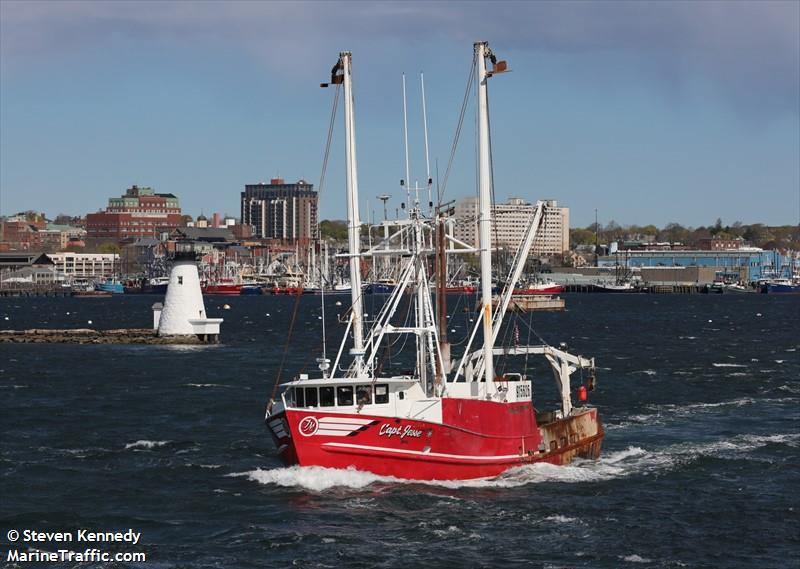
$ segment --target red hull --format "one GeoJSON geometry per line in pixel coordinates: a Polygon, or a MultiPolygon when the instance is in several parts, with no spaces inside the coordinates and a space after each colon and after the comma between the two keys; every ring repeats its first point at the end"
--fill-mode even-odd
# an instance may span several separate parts
{"type": "Polygon", "coordinates": [[[315,466],[342,469],[350,468],[398,478],[424,480],[449,480],[494,477],[514,467],[537,462],[565,464],[577,456],[595,458],[599,456],[603,432],[595,409],[537,427],[530,403],[504,404],[478,400],[458,399],[443,399],[443,423],[439,423],[370,415],[333,413],[318,409],[290,409],[268,418],[267,423],[282,459],[288,465],[315,466]]]}
{"type": "Polygon", "coordinates": [[[544,286],[532,288],[515,288],[513,294],[520,296],[546,294],[556,294],[564,292],[565,288],[563,285],[547,285],[549,286],[544,286]]]}
{"type": "Polygon", "coordinates": [[[230,284],[212,284],[201,288],[202,294],[215,295],[239,295],[241,292],[242,285],[230,284]]]}
{"type": "Polygon", "coordinates": [[[302,287],[275,287],[270,289],[265,289],[271,294],[276,295],[280,295],[284,294],[289,295],[299,295],[303,294],[304,288],[302,287]]]}
{"type": "Polygon", "coordinates": [[[447,287],[446,290],[447,293],[457,293],[474,294],[476,291],[476,287],[472,286],[459,286],[457,287],[447,287]]]}

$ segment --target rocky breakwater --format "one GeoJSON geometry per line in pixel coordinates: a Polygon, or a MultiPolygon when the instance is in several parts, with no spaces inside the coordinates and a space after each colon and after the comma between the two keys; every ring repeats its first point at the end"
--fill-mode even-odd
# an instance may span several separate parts
{"type": "Polygon", "coordinates": [[[94,344],[159,344],[163,345],[176,344],[205,344],[198,336],[158,336],[157,331],[152,329],[124,329],[104,330],[82,329],[29,329],[27,330],[0,330],[0,343],[61,343],[94,344]]]}

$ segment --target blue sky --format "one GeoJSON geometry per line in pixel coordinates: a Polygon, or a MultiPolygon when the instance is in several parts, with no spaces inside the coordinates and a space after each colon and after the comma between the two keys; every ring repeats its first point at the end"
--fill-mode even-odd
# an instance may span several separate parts
{"type": "MultiPolygon", "coordinates": [[[[418,74],[424,71],[432,161],[444,176],[472,55],[472,41],[485,38],[513,71],[490,81],[496,197],[553,198],[570,207],[573,227],[592,223],[597,208],[602,222],[708,225],[716,220],[792,224],[800,222],[800,2],[294,2],[21,2],[0,0],[0,215],[30,209],[77,214],[96,211],[134,182],[178,195],[185,213],[239,213],[239,193],[245,184],[275,177],[319,181],[333,91],[320,89],[341,49],[353,50],[359,175],[363,217],[379,209],[378,194],[391,193],[390,207],[399,206],[404,171],[401,72],[408,80],[412,180],[426,178],[418,74]]],[[[470,108],[445,199],[475,195],[474,113],[470,108]]],[[[344,218],[343,133],[338,123],[327,179],[321,198],[322,218],[344,218]]]]}

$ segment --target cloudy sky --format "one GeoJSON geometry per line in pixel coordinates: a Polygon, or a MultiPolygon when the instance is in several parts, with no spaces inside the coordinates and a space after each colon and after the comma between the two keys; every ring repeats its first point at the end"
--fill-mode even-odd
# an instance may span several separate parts
{"type": "MultiPolygon", "coordinates": [[[[800,1],[715,2],[188,2],[58,2],[0,0],[0,215],[28,209],[79,214],[97,210],[133,183],[178,195],[186,213],[239,213],[239,193],[245,185],[279,176],[319,183],[333,91],[320,89],[341,49],[353,50],[360,188],[365,216],[380,208],[376,195],[392,194],[391,207],[399,205],[404,170],[401,73],[407,73],[412,179],[426,179],[419,74],[424,71],[432,164],[445,173],[476,39],[486,40],[514,72],[491,79],[495,197],[553,198],[570,207],[573,226],[592,223],[595,208],[604,222],[706,225],[717,220],[787,224],[800,222],[800,1]]],[[[474,106],[470,106],[445,199],[475,195],[474,106]]],[[[322,193],[322,218],[344,218],[342,130],[337,124],[327,181],[322,193]]]]}

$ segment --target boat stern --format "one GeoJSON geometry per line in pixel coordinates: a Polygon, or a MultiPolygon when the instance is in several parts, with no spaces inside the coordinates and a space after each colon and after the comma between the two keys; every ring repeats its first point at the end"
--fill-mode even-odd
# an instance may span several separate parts
{"type": "Polygon", "coordinates": [[[282,403],[276,403],[271,411],[268,411],[265,417],[265,423],[269,431],[277,450],[280,459],[288,466],[293,465],[298,463],[298,458],[291,434],[291,430],[288,422],[285,410],[282,403]]]}

